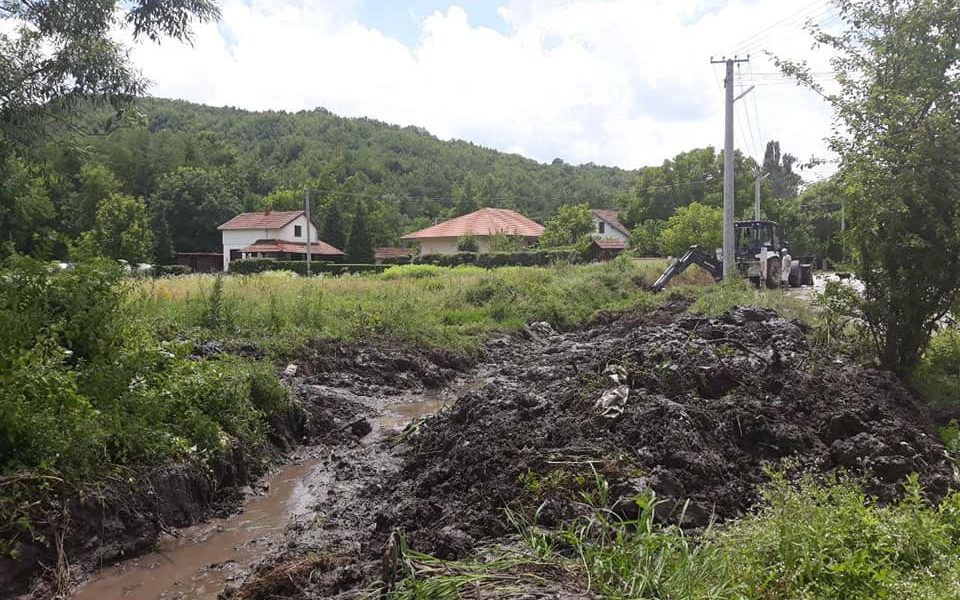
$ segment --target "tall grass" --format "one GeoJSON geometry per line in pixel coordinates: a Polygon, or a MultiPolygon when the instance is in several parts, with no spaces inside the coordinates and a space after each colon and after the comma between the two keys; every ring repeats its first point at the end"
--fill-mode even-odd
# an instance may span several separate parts
{"type": "Polygon", "coordinates": [[[607,263],[575,266],[565,265],[543,268],[517,267],[486,270],[473,267],[446,268],[424,265],[394,267],[379,275],[303,278],[274,273],[218,278],[206,274],[140,282],[127,308],[166,336],[198,335],[250,341],[281,353],[292,350],[311,337],[355,340],[381,337],[419,345],[470,351],[477,349],[487,333],[515,330],[532,321],[545,320],[558,327],[569,327],[588,319],[596,310],[654,306],[660,299],[645,290],[664,265],[656,263],[640,264],[625,258],[607,263]]]}

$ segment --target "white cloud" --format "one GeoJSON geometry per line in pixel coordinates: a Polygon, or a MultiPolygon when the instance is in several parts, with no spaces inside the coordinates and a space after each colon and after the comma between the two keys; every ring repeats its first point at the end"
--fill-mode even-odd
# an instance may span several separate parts
{"type": "MultiPolygon", "coordinates": [[[[344,116],[367,116],[403,125],[421,125],[442,138],[457,137],[546,161],[558,156],[571,163],[593,162],[633,168],[661,162],[679,152],[704,145],[722,145],[723,124],[722,97],[717,85],[723,68],[709,65],[709,58],[760,32],[746,46],[769,48],[788,58],[814,58],[818,69],[825,69],[825,56],[811,54],[809,36],[799,29],[803,16],[825,17],[825,1],[799,6],[772,0],[508,0],[498,9],[508,33],[472,26],[465,10],[456,6],[423,17],[421,40],[412,48],[353,19],[355,0],[284,0],[280,2],[225,0],[222,23],[199,26],[194,46],[139,44],[132,57],[154,83],[153,94],[212,104],[255,109],[301,110],[322,106],[344,116]]],[[[780,139],[782,148],[803,158],[826,154],[822,140],[829,132],[829,112],[817,95],[788,85],[764,85],[747,100],[754,140],[737,143],[749,152],[762,152],[757,140],[780,139]]],[[[753,72],[774,72],[772,63],[754,53],[753,72]]],[[[745,141],[750,138],[744,111],[737,110],[745,141]]]]}

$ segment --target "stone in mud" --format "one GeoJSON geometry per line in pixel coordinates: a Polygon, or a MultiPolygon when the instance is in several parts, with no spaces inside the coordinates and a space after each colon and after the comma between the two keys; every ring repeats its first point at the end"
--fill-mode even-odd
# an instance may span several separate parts
{"type": "Polygon", "coordinates": [[[353,436],[360,438],[365,436],[372,432],[373,428],[370,422],[366,419],[360,419],[353,422],[348,426],[353,436]]]}

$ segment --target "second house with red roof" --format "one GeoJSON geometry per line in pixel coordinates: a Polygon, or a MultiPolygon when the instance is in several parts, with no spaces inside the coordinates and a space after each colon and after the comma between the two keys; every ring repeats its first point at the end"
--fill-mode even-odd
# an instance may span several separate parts
{"type": "Polygon", "coordinates": [[[483,208],[476,211],[403,236],[401,239],[420,243],[420,255],[435,254],[452,254],[458,252],[457,245],[460,240],[466,237],[473,237],[477,242],[479,252],[489,252],[490,240],[495,235],[506,235],[521,238],[530,243],[534,243],[543,233],[545,227],[511,209],[483,208]]]}

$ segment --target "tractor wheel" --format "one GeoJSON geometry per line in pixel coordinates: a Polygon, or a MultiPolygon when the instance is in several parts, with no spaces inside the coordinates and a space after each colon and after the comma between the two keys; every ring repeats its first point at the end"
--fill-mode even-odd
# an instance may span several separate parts
{"type": "Polygon", "coordinates": [[[797,288],[801,287],[801,277],[800,260],[791,260],[791,267],[788,281],[791,288],[797,288]]]}
{"type": "Polygon", "coordinates": [[[781,281],[781,259],[775,257],[767,260],[765,288],[769,289],[779,289],[781,281]]]}

